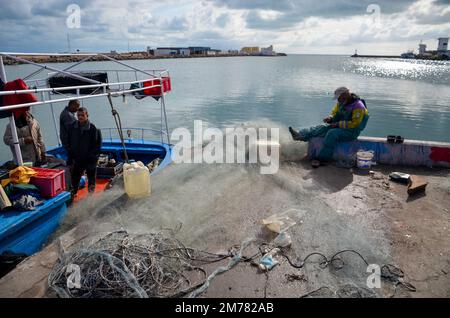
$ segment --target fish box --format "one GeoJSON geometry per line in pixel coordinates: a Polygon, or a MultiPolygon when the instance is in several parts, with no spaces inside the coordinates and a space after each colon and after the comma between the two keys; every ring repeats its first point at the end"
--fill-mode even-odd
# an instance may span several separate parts
{"type": "Polygon", "coordinates": [[[32,168],[38,173],[30,179],[30,183],[36,186],[39,190],[41,195],[46,198],[52,198],[58,195],[65,190],[65,171],[63,170],[50,169],[40,168],[32,168]]]}

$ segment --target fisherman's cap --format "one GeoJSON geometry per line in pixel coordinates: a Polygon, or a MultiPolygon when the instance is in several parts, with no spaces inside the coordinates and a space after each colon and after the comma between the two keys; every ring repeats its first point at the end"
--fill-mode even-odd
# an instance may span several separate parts
{"type": "Polygon", "coordinates": [[[346,87],[340,87],[336,89],[334,93],[334,100],[337,100],[341,95],[345,93],[349,93],[351,91],[346,87]]]}

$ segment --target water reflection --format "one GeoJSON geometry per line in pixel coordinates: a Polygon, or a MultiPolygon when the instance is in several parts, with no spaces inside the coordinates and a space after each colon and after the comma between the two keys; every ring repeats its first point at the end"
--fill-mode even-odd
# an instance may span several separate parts
{"type": "MultiPolygon", "coordinates": [[[[223,127],[266,118],[283,126],[309,126],[320,122],[333,106],[332,93],[336,87],[346,85],[366,99],[371,113],[371,120],[363,134],[382,137],[390,134],[401,135],[411,139],[450,141],[450,62],[352,58],[340,56],[321,56],[293,55],[286,57],[264,58],[254,57],[152,60],[128,61],[131,65],[145,69],[169,69],[173,79],[173,91],[167,96],[167,107],[170,128],[185,127],[192,129],[194,120],[200,119],[216,127],[223,127]]],[[[115,102],[125,126],[159,127],[160,113],[158,104],[152,99],[136,100],[131,97],[125,105],[118,97],[115,102]]],[[[85,102],[91,113],[91,121],[102,127],[112,127],[114,123],[106,100],[101,98],[85,102]]],[[[57,144],[49,107],[39,107],[33,111],[44,128],[44,136],[48,145],[57,144]]],[[[31,73],[35,68],[23,65],[7,67],[9,80],[31,73]]],[[[86,64],[92,70],[117,68],[111,62],[95,62],[86,64]]],[[[2,144],[0,161],[10,158],[9,149],[2,144]]],[[[54,105],[57,117],[65,105],[54,105]]],[[[2,133],[8,120],[1,120],[0,127],[2,133]]]]}

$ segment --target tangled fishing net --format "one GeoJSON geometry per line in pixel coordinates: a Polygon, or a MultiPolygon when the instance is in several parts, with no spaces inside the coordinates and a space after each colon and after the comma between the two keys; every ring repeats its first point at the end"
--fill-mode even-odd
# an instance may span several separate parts
{"type": "Polygon", "coordinates": [[[202,285],[206,278],[206,271],[200,266],[210,263],[218,262],[230,256],[199,251],[186,247],[169,233],[163,232],[141,235],[131,235],[124,231],[110,233],[89,246],[77,248],[62,256],[51,272],[48,279],[49,286],[56,292],[59,297],[70,298],[119,298],[176,297],[182,297],[202,285]]]}
{"type": "MultiPolygon", "coordinates": [[[[50,273],[48,279],[49,287],[55,291],[59,297],[68,298],[146,298],[197,297],[206,291],[215,277],[231,269],[240,262],[246,262],[258,266],[255,260],[275,250],[279,250],[281,256],[295,269],[302,269],[306,264],[307,260],[314,256],[320,256],[321,260],[319,266],[323,269],[330,266],[335,270],[341,270],[345,264],[340,255],[349,254],[359,257],[366,265],[370,264],[361,254],[354,250],[342,250],[329,257],[314,251],[294,264],[284,249],[277,249],[273,244],[261,243],[258,252],[250,257],[242,256],[243,252],[254,240],[249,238],[240,245],[231,247],[227,253],[215,254],[186,247],[177,239],[171,230],[161,232],[142,235],[131,235],[124,231],[112,232],[86,247],[81,246],[63,255],[50,273]],[[203,266],[221,261],[230,258],[228,265],[221,266],[208,275],[203,266]]],[[[381,278],[392,283],[395,287],[399,286],[414,293],[415,287],[405,280],[403,271],[394,265],[386,264],[381,267],[381,278]]],[[[330,295],[354,297],[373,297],[377,295],[361,288],[345,286],[330,295]]],[[[329,287],[325,286],[301,297],[316,297],[326,289],[332,291],[329,287]]],[[[264,294],[266,298],[267,279],[264,294]]],[[[268,270],[264,271],[268,279],[268,270]]]]}

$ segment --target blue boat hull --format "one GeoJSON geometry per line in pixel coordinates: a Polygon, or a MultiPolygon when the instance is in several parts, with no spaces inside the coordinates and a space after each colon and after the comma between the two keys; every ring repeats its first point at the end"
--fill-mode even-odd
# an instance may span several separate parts
{"type": "Polygon", "coordinates": [[[25,212],[8,212],[0,214],[0,254],[8,251],[14,253],[31,255],[39,251],[47,241],[52,233],[56,230],[60,223],[61,218],[65,215],[67,208],[66,202],[71,199],[69,192],[64,192],[53,198],[47,201],[33,211],[25,212]]]}

